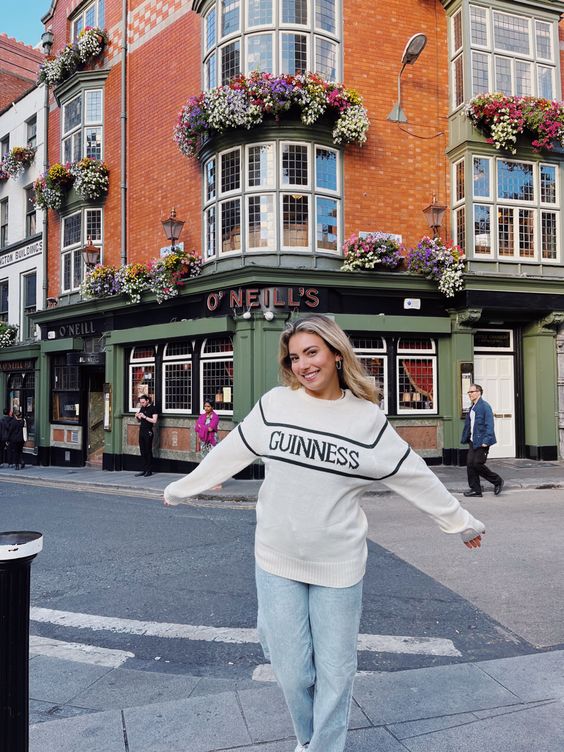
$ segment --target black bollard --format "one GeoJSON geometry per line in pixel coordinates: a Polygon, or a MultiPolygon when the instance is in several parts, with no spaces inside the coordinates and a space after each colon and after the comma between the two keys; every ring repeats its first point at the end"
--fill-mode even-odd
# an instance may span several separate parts
{"type": "Polygon", "coordinates": [[[30,576],[31,562],[42,549],[43,538],[41,533],[30,531],[0,532],[0,752],[28,752],[29,746],[29,631],[30,609],[30,576]]]}

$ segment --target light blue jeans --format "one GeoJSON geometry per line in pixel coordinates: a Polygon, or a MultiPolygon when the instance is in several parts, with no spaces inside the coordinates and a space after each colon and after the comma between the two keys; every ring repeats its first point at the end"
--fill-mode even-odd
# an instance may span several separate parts
{"type": "Polygon", "coordinates": [[[343,752],[345,746],[353,684],[357,666],[357,641],[362,605],[362,581],[349,588],[335,588],[312,585],[279,577],[266,572],[257,566],[256,573],[258,604],[257,630],[264,652],[283,691],[291,716],[298,741],[301,745],[309,744],[309,752],[343,752]]]}

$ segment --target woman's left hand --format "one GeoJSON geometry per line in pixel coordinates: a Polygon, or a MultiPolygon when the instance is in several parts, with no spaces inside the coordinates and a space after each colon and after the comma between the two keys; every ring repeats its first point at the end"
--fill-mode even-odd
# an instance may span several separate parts
{"type": "Polygon", "coordinates": [[[475,548],[480,548],[481,546],[482,535],[480,534],[474,538],[469,541],[464,541],[464,545],[470,549],[475,548]]]}

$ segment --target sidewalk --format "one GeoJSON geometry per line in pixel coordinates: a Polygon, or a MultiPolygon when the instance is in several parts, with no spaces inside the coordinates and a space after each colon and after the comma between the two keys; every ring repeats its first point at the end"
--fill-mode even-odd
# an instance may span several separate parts
{"type": "MultiPolygon", "coordinates": [[[[281,692],[276,685],[258,684],[252,689],[247,681],[231,687],[229,681],[87,665],[39,656],[31,659],[31,709],[30,752],[253,752],[293,752],[296,742],[281,692]],[[36,723],[50,716],[64,719],[36,723]]],[[[359,676],[356,681],[346,752],[555,752],[564,748],[564,650],[513,658],[359,676]]]]}
{"type": "MultiPolygon", "coordinates": [[[[4,465],[0,470],[0,479],[39,481],[47,483],[62,483],[79,487],[104,487],[116,491],[123,490],[129,495],[160,497],[167,484],[184,476],[171,473],[156,473],[148,478],[140,477],[129,471],[110,472],[88,467],[79,468],[27,466],[22,470],[16,471],[4,465]]],[[[537,462],[532,460],[504,459],[487,463],[505,479],[504,493],[517,489],[564,488],[564,459],[550,462],[537,462]]],[[[204,500],[252,505],[256,500],[261,481],[247,480],[228,480],[219,492],[210,491],[198,497],[204,500]]],[[[461,494],[468,488],[465,468],[456,466],[439,466],[431,468],[452,493],[461,494]]],[[[375,482],[367,493],[376,495],[387,492],[385,486],[375,482]]],[[[485,491],[490,491],[489,484],[484,483],[485,491]]]]}

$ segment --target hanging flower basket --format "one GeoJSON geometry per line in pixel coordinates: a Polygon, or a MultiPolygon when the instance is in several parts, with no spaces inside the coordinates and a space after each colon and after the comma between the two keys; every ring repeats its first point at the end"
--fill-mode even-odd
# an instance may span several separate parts
{"type": "Polygon", "coordinates": [[[8,177],[15,178],[19,177],[32,163],[34,159],[36,150],[34,148],[15,146],[6,155],[2,163],[2,171],[6,173],[8,177]]]}
{"type": "Polygon", "coordinates": [[[366,140],[369,123],[367,112],[358,93],[339,84],[327,82],[316,74],[275,76],[271,74],[256,72],[247,77],[242,75],[234,78],[229,84],[211,89],[189,99],[180,112],[174,134],[174,138],[181,152],[187,156],[195,156],[203,142],[211,136],[236,128],[250,129],[259,126],[269,117],[278,120],[295,112],[299,113],[304,125],[313,125],[326,113],[334,117],[333,141],[337,145],[352,143],[362,145],[366,140]]]}
{"type": "Polygon", "coordinates": [[[108,41],[107,33],[99,28],[88,27],[80,33],[77,43],[67,45],[55,56],[48,56],[45,62],[40,67],[38,78],[38,83],[46,83],[51,86],[56,86],[69,78],[79,69],[83,67],[101,54],[108,41]]]}
{"type": "Polygon", "coordinates": [[[4,181],[9,179],[10,175],[4,170],[3,161],[0,161],[0,182],[4,181]]]}
{"type": "Polygon", "coordinates": [[[11,346],[16,341],[18,330],[18,326],[16,325],[9,324],[5,322],[0,322],[0,349],[2,348],[11,346]]]}
{"type": "Polygon", "coordinates": [[[343,252],[345,260],[341,270],[348,272],[366,270],[396,270],[403,261],[400,244],[385,233],[373,233],[362,237],[355,234],[349,237],[343,244],[343,252]]]}
{"type": "Polygon", "coordinates": [[[139,303],[143,292],[154,291],[158,304],[177,295],[180,287],[186,284],[187,279],[198,276],[201,272],[202,265],[201,258],[194,253],[177,250],[162,258],[150,260],[149,264],[133,263],[119,268],[112,266],[97,265],[92,271],[88,271],[81,286],[81,295],[86,298],[101,298],[124,294],[128,303],[139,303]]]}
{"type": "Polygon", "coordinates": [[[517,137],[522,134],[531,140],[531,145],[535,151],[552,150],[557,143],[564,148],[564,103],[539,98],[510,96],[497,93],[475,97],[468,105],[467,114],[474,126],[486,136],[488,143],[494,144],[496,148],[517,154],[517,137]]]}
{"type": "Polygon", "coordinates": [[[459,246],[449,243],[445,243],[439,238],[432,238],[425,236],[416,247],[409,250],[407,256],[407,263],[408,271],[420,274],[433,281],[437,282],[439,291],[447,297],[453,297],[455,293],[463,289],[464,283],[463,275],[465,262],[463,250],[459,246]]]}
{"type": "Polygon", "coordinates": [[[51,166],[47,172],[43,174],[34,182],[35,198],[35,203],[38,208],[45,210],[49,209],[60,210],[62,206],[65,194],[69,190],[73,183],[74,178],[69,169],[70,165],[64,165],[57,163],[51,166]]]}
{"type": "Polygon", "coordinates": [[[108,41],[107,35],[102,29],[95,27],[87,27],[80,32],[77,43],[78,55],[81,63],[85,64],[100,55],[108,41]]]}
{"type": "Polygon", "coordinates": [[[98,200],[104,197],[107,193],[109,186],[109,171],[107,166],[104,162],[86,157],[74,163],[70,166],[70,172],[74,180],[74,188],[81,197],[88,200],[98,200]]]}

